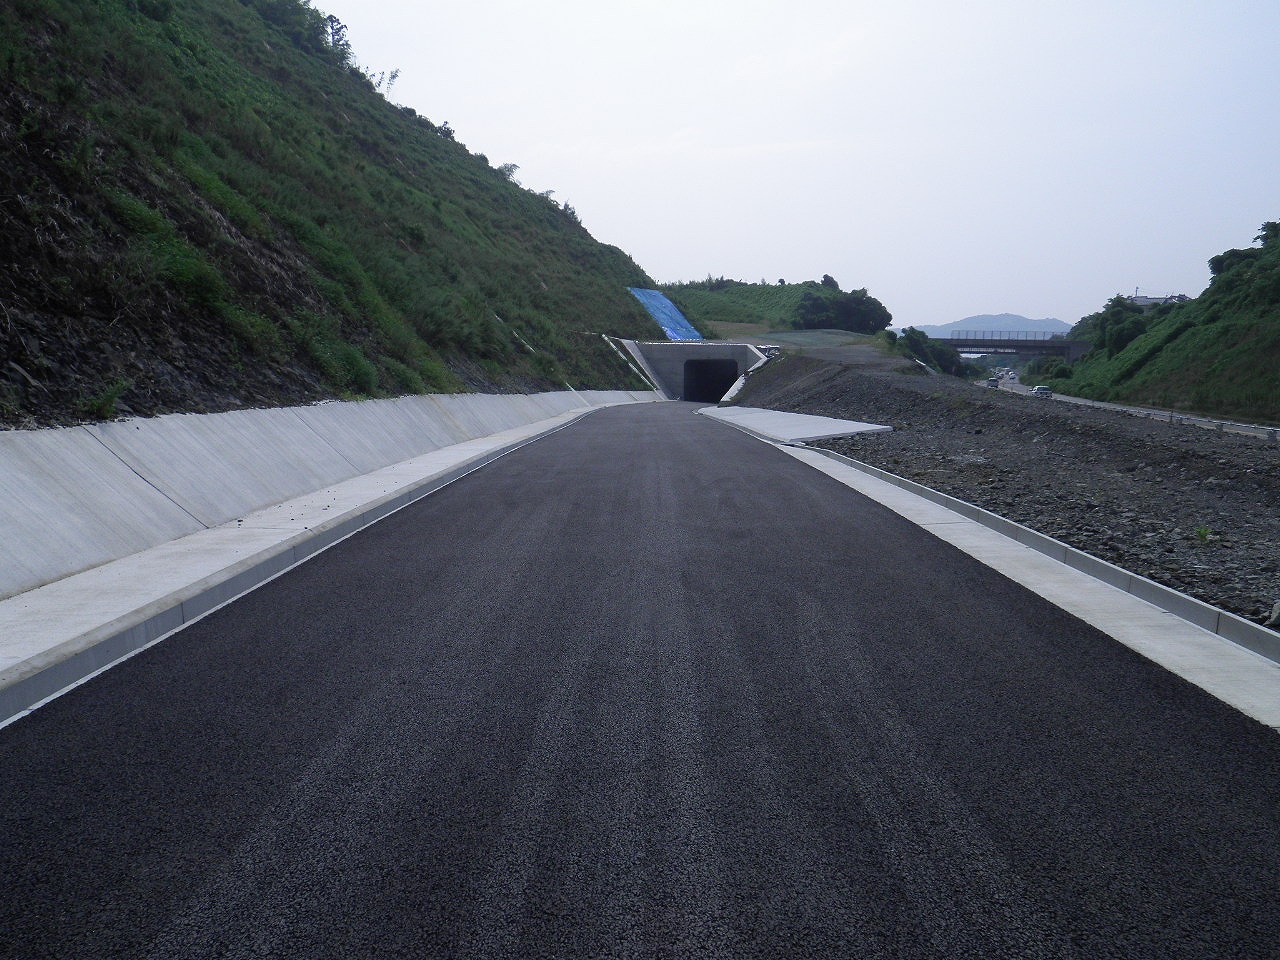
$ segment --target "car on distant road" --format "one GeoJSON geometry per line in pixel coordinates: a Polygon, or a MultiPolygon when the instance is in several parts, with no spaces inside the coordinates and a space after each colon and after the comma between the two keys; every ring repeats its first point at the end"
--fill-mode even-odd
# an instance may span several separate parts
{"type": "Polygon", "coordinates": [[[1052,397],[1052,391],[1048,386],[1042,385],[1037,385],[1031,389],[1030,393],[1034,396],[1045,397],[1052,397]]]}
{"type": "Polygon", "coordinates": [[[989,388],[998,389],[999,387],[1000,377],[989,377],[986,382],[989,388]]]}

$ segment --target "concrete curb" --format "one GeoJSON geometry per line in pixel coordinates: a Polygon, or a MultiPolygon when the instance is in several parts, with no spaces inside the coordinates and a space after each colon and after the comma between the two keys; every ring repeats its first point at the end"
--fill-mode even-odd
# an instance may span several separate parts
{"type": "MultiPolygon", "coordinates": [[[[254,550],[182,587],[153,598],[123,614],[79,631],[72,625],[67,636],[35,654],[0,670],[0,727],[13,722],[53,698],[289,570],[353,534],[511,452],[565,428],[601,406],[565,413],[529,426],[543,429],[467,458],[336,515],[263,548],[254,550]]],[[[1,601],[16,617],[39,618],[32,601],[45,587],[1,601]]],[[[76,580],[100,576],[108,564],[51,585],[62,598],[76,595],[76,580]]],[[[225,527],[200,532],[146,552],[181,554],[186,542],[224,531],[225,527]]],[[[127,565],[142,555],[113,562],[127,565]]],[[[282,504],[269,509],[275,512],[290,505],[282,504]]],[[[479,441],[454,445],[460,449],[479,441]]]]}
{"type": "Polygon", "coordinates": [[[1080,550],[967,502],[829,450],[793,443],[905,490],[959,514],[1087,575],[1150,603],[1181,619],[1221,637],[1275,662],[1280,663],[1280,634],[1245,619],[1088,554],[1080,550]]]}

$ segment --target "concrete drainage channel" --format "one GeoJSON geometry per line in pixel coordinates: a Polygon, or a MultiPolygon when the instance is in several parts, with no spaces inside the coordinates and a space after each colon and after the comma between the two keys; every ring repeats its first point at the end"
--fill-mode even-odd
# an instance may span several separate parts
{"type": "Polygon", "coordinates": [[[0,434],[0,531],[14,561],[4,568],[0,606],[0,726],[9,722],[362,529],[480,467],[605,405],[658,400],[650,393],[600,392],[506,397],[415,398],[111,423],[127,443],[104,444],[84,428],[0,434]],[[257,457],[236,447],[248,441],[258,444],[257,457]],[[300,484],[309,492],[290,496],[300,484]],[[175,452],[189,459],[174,464],[175,452]]]}

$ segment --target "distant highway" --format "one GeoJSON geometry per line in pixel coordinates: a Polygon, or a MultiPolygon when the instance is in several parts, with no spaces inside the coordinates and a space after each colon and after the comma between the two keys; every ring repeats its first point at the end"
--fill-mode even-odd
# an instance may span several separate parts
{"type": "Polygon", "coordinates": [[[837,482],[679,403],[604,409],[435,493],[0,731],[0,957],[574,958],[579,957],[1137,958],[1274,957],[1280,933],[1280,737],[837,482]]]}
{"type": "MultiPolygon", "coordinates": [[[[1268,425],[1252,424],[1218,420],[1177,411],[1162,410],[1154,408],[1131,406],[1097,401],[1056,393],[1051,398],[1070,403],[1113,410],[1148,419],[1154,419],[1198,427],[1204,429],[1261,437],[1274,441],[1280,441],[1280,428],[1268,425]]],[[[1029,395],[1032,387],[1016,381],[1001,380],[999,389],[1029,395]]]]}

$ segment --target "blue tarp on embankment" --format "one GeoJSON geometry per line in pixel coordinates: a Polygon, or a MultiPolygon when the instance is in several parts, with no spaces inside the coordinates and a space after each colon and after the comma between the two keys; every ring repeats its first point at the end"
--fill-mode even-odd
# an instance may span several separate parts
{"type": "Polygon", "coordinates": [[[638,288],[627,288],[635,296],[662,328],[669,340],[676,341],[702,340],[703,338],[693,327],[682,313],[665,295],[658,291],[638,288]]]}

